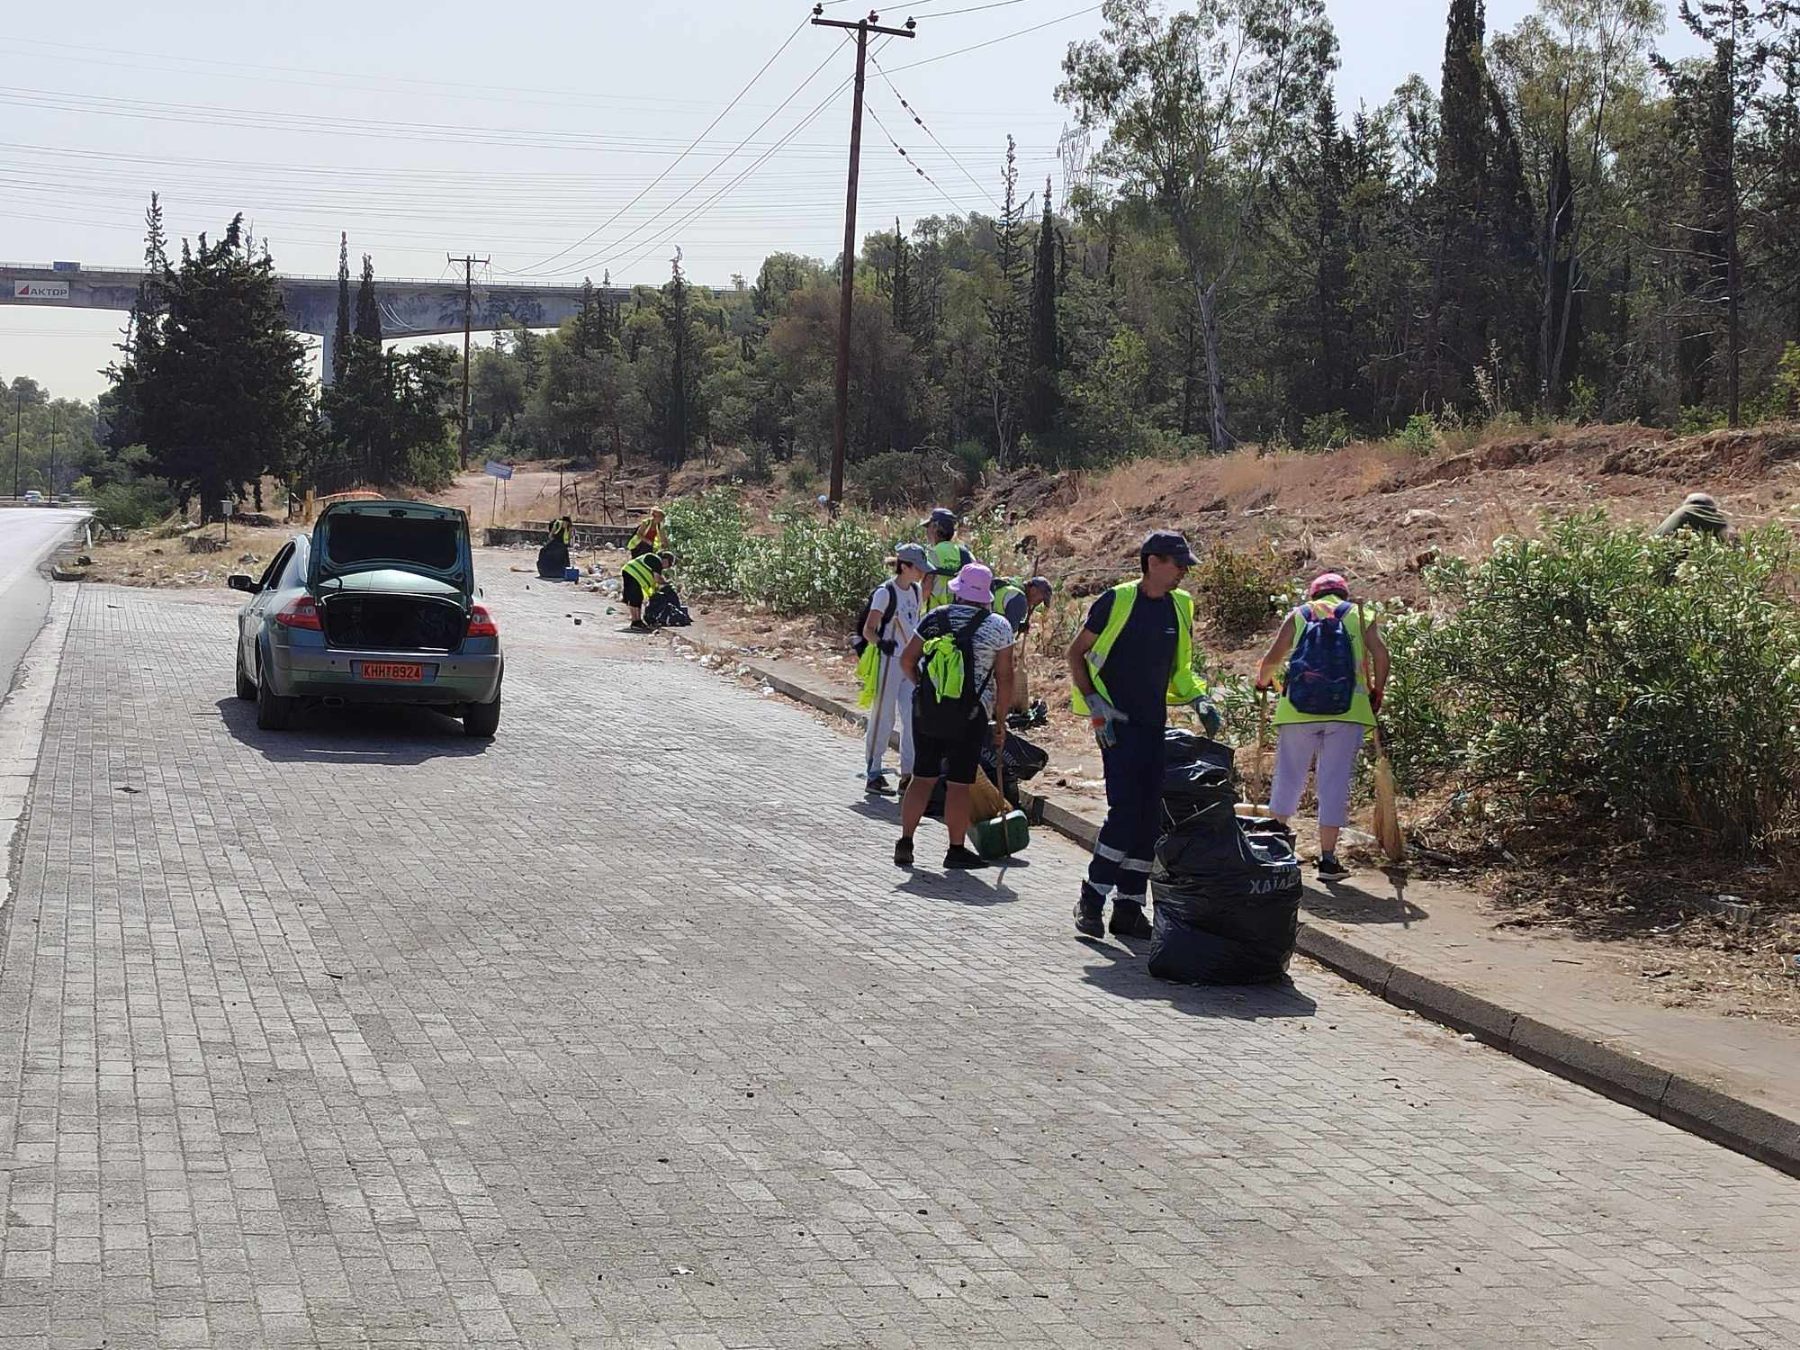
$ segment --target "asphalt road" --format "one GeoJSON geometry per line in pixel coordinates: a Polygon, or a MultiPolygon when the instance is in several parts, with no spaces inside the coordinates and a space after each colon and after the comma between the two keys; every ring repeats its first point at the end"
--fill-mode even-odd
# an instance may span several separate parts
{"type": "Polygon", "coordinates": [[[40,572],[40,563],[71,534],[85,512],[43,508],[0,508],[0,698],[11,688],[18,663],[44,621],[52,583],[40,572]]]}

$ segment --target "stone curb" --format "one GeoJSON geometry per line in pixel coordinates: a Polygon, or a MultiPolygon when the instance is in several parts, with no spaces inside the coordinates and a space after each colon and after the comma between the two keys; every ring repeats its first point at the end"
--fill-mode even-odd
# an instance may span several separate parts
{"type": "MultiPolygon", "coordinates": [[[[1800,1177],[1800,1122],[1743,1101],[1685,1076],[1411,970],[1339,936],[1302,921],[1297,948],[1304,955],[1395,1005],[1472,1036],[1525,1062],[1796,1177],[1800,1177]]],[[[678,638],[707,653],[735,663],[784,696],[860,728],[865,715],[841,701],[788,680],[727,647],[683,633],[678,638]]],[[[1098,837],[1098,824],[1022,787],[1019,794],[1032,818],[1088,849],[1098,837]]]]}

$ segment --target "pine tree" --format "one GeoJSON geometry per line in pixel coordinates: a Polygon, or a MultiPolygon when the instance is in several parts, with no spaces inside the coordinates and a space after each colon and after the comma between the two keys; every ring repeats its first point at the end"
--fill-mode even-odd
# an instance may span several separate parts
{"type": "Polygon", "coordinates": [[[310,409],[301,342],[290,333],[271,259],[251,256],[238,216],[216,244],[200,234],[197,249],[184,242],[180,266],[165,271],[167,316],[161,341],[137,349],[133,395],[141,440],[150,452],[156,471],[184,495],[199,497],[204,518],[215,518],[219,502],[266,472],[285,472],[294,464],[306,438],[310,409]]]}
{"type": "Polygon", "coordinates": [[[349,263],[347,245],[347,232],[341,232],[338,274],[338,301],[331,356],[333,381],[343,379],[350,352],[351,328],[351,299],[349,263]]]}
{"type": "Polygon", "coordinates": [[[1059,412],[1057,377],[1062,365],[1058,323],[1058,305],[1060,285],[1059,237],[1054,216],[1051,182],[1046,176],[1042,212],[1033,265],[1030,309],[1029,382],[1023,423],[1028,431],[1041,435],[1053,429],[1059,412]]]}

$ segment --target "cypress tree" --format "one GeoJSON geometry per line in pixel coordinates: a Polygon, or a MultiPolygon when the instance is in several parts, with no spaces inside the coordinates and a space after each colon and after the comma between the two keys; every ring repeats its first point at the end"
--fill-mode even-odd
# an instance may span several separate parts
{"type": "Polygon", "coordinates": [[[1029,353],[1030,371],[1025,413],[1025,427],[1037,435],[1049,431],[1055,423],[1058,410],[1057,374],[1062,366],[1058,327],[1058,307],[1060,272],[1059,239],[1054,218],[1051,181],[1047,175],[1044,190],[1043,208],[1035,251],[1029,319],[1029,353]]]}
{"type": "Polygon", "coordinates": [[[363,254],[361,277],[356,298],[354,336],[357,340],[366,343],[373,343],[378,351],[382,340],[382,325],[378,302],[375,292],[371,255],[363,254]]]}
{"type": "Polygon", "coordinates": [[[341,232],[338,274],[338,300],[332,351],[332,374],[334,381],[342,379],[349,359],[351,331],[351,304],[350,277],[347,246],[347,232],[341,232]]]}
{"type": "Polygon", "coordinates": [[[891,312],[896,331],[911,335],[915,322],[910,252],[898,218],[896,218],[894,237],[894,264],[891,299],[891,312]]]}

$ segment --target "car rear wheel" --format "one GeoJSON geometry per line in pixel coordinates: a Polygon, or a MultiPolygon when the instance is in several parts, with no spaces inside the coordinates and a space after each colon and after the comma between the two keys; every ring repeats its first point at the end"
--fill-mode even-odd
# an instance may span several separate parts
{"type": "Polygon", "coordinates": [[[235,659],[235,688],[236,696],[239,700],[248,701],[256,700],[258,696],[258,685],[248,677],[243,667],[241,646],[235,659]]]}
{"type": "Polygon", "coordinates": [[[490,703],[468,705],[463,716],[464,733],[471,738],[491,738],[496,734],[501,712],[501,697],[497,695],[490,703]]]}
{"type": "Polygon", "coordinates": [[[276,695],[268,684],[266,669],[261,672],[256,687],[257,724],[260,729],[274,731],[286,730],[291,725],[296,699],[276,695]]]}

